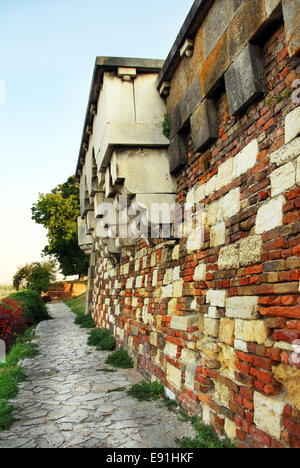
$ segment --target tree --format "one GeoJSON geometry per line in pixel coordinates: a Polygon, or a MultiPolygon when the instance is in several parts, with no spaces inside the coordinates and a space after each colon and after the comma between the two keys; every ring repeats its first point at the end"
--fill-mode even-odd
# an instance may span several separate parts
{"type": "Polygon", "coordinates": [[[78,246],[77,218],[80,214],[79,185],[76,181],[74,175],[63,184],[59,185],[48,194],[39,194],[39,198],[32,208],[32,219],[39,224],[43,225],[48,232],[47,237],[50,244],[42,251],[48,255],[52,255],[56,258],[60,265],[62,272],[65,276],[79,274],[77,275],[86,274],[88,270],[88,257],[78,246]]]}
{"type": "Polygon", "coordinates": [[[30,290],[36,291],[40,294],[43,292],[48,292],[51,282],[55,280],[56,274],[56,262],[52,260],[49,261],[41,262],[36,262],[20,267],[16,273],[13,278],[13,286],[17,291],[21,288],[32,289],[30,290]]]}

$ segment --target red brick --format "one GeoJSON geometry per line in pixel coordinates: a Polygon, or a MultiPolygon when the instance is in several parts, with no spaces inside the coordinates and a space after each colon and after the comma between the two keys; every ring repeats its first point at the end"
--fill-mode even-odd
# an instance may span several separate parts
{"type": "Polygon", "coordinates": [[[294,436],[299,439],[300,439],[300,424],[298,424],[291,420],[286,417],[284,417],[283,420],[284,427],[289,430],[292,434],[294,436]]]}
{"type": "Polygon", "coordinates": [[[240,391],[240,395],[244,398],[250,401],[253,401],[254,395],[254,391],[246,387],[241,387],[240,391]]]}
{"type": "Polygon", "coordinates": [[[272,338],[275,341],[282,341],[290,343],[293,343],[293,341],[300,339],[300,330],[285,329],[281,329],[275,331],[272,338]]]}
{"type": "Polygon", "coordinates": [[[250,429],[250,433],[252,436],[258,443],[268,447],[271,447],[271,437],[267,434],[257,428],[255,427],[257,426],[251,426],[250,429]]]}
{"type": "Polygon", "coordinates": [[[266,308],[260,307],[259,310],[262,315],[267,316],[274,316],[285,317],[293,319],[300,319],[300,306],[295,306],[297,307],[272,307],[266,308]]]}
{"type": "Polygon", "coordinates": [[[254,366],[257,367],[267,370],[271,370],[271,367],[272,363],[270,359],[258,357],[255,357],[253,361],[254,366]]]}

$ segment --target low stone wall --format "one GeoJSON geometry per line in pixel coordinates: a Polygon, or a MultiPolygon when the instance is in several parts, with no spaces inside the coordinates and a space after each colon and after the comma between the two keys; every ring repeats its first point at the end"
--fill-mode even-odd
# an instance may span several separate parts
{"type": "Polygon", "coordinates": [[[51,302],[58,302],[76,297],[83,294],[87,291],[87,281],[66,281],[58,283],[51,285],[49,291],[47,292],[47,296],[51,302]]]}

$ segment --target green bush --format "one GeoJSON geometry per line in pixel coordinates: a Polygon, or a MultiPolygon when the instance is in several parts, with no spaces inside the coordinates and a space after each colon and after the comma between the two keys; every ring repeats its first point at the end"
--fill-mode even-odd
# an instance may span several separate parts
{"type": "Polygon", "coordinates": [[[190,449],[195,448],[227,448],[231,449],[236,448],[236,442],[232,441],[227,437],[220,439],[215,430],[212,426],[204,424],[198,417],[195,416],[191,418],[192,424],[196,433],[196,435],[194,439],[184,437],[180,440],[177,440],[181,448],[186,448],[190,449]]]}
{"type": "Polygon", "coordinates": [[[76,324],[81,328],[83,328],[90,329],[95,327],[95,323],[90,313],[87,315],[77,315],[77,316],[75,320],[75,324],[76,324]]]}
{"type": "Polygon", "coordinates": [[[7,430],[15,420],[13,416],[14,407],[11,405],[7,404],[7,402],[3,400],[0,400],[0,432],[3,431],[7,430]]]}
{"type": "Polygon", "coordinates": [[[35,291],[29,290],[23,290],[18,292],[14,293],[9,296],[9,299],[13,299],[17,301],[22,304],[22,308],[25,314],[27,321],[33,324],[37,324],[42,321],[47,320],[51,318],[48,313],[46,306],[43,302],[39,293],[35,291]]]}
{"type": "Polygon", "coordinates": [[[128,354],[126,350],[122,349],[120,349],[110,354],[104,363],[111,365],[112,367],[119,368],[133,368],[134,366],[133,360],[131,358],[128,354]]]}
{"type": "Polygon", "coordinates": [[[105,350],[112,351],[114,350],[116,346],[116,342],[114,337],[112,336],[108,330],[103,330],[98,328],[93,330],[89,333],[88,344],[90,346],[96,346],[98,350],[102,350],[103,351],[105,350]]]}
{"type": "Polygon", "coordinates": [[[164,386],[161,382],[155,381],[151,383],[145,381],[144,381],[132,386],[127,393],[138,400],[141,401],[157,400],[164,397],[165,393],[164,386]]]}

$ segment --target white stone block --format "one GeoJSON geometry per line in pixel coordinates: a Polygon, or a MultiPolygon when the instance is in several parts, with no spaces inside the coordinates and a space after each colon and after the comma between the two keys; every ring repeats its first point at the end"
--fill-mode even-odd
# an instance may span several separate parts
{"type": "Polygon", "coordinates": [[[300,138],[296,138],[276,151],[272,153],[270,157],[271,163],[278,165],[276,166],[280,166],[286,163],[294,160],[299,156],[300,152],[300,138]]]}
{"type": "Polygon", "coordinates": [[[192,391],[194,391],[195,387],[195,379],[196,371],[198,364],[194,364],[188,363],[185,370],[185,387],[192,391]]]}
{"type": "Polygon", "coordinates": [[[205,198],[205,184],[199,186],[195,186],[194,197],[194,203],[198,203],[204,200],[205,198]]]}
{"type": "Polygon", "coordinates": [[[237,177],[247,172],[247,171],[255,166],[257,157],[259,150],[258,141],[255,139],[250,142],[241,152],[236,155],[234,159],[235,175],[237,177]]]}
{"type": "Polygon", "coordinates": [[[228,219],[237,214],[240,210],[240,189],[238,186],[238,188],[231,190],[228,194],[224,196],[221,202],[221,206],[222,216],[223,220],[224,220],[228,219]]]}
{"type": "Polygon", "coordinates": [[[282,423],[283,413],[285,405],[284,401],[277,397],[269,397],[261,394],[255,391],[254,396],[254,421],[257,427],[261,430],[267,433],[273,437],[279,440],[281,439],[282,423]]]}
{"type": "Polygon", "coordinates": [[[272,198],[280,194],[285,192],[294,186],[296,182],[296,172],[294,162],[290,162],[280,167],[271,173],[270,177],[271,183],[271,192],[272,198]]]}
{"type": "Polygon", "coordinates": [[[286,116],[285,121],[285,143],[287,143],[291,141],[300,135],[300,107],[297,107],[286,116]]]}
{"type": "Polygon", "coordinates": [[[208,318],[219,319],[220,319],[220,315],[217,308],[218,307],[212,306],[210,308],[209,306],[208,313],[208,318]]]}
{"type": "Polygon", "coordinates": [[[136,288],[141,288],[142,286],[143,280],[143,276],[138,276],[136,279],[136,288]]]}
{"type": "Polygon", "coordinates": [[[158,270],[154,270],[153,273],[152,281],[152,285],[154,288],[157,284],[158,274],[158,270]]]}
{"type": "Polygon", "coordinates": [[[173,270],[171,269],[167,269],[165,275],[164,274],[163,284],[166,285],[172,283],[173,275],[173,270]]]}
{"type": "Polygon", "coordinates": [[[226,270],[235,269],[239,268],[239,250],[237,245],[228,245],[230,246],[223,247],[221,248],[218,260],[218,266],[220,270],[226,270]]]}
{"type": "Polygon", "coordinates": [[[217,176],[213,176],[207,183],[206,181],[205,188],[205,195],[208,197],[213,194],[216,190],[216,188],[217,176]]]}
{"type": "Polygon", "coordinates": [[[204,320],[204,334],[207,336],[216,337],[214,338],[218,337],[219,333],[220,325],[220,320],[208,318],[209,317],[205,317],[204,320]]]}
{"type": "Polygon", "coordinates": [[[296,167],[296,183],[299,187],[300,185],[300,155],[297,160],[296,167]]]}
{"type": "Polygon", "coordinates": [[[217,223],[217,222],[221,220],[220,201],[214,201],[213,203],[209,204],[206,217],[208,225],[212,226],[213,225],[217,223]]]}
{"type": "Polygon", "coordinates": [[[165,347],[164,350],[164,354],[172,358],[176,358],[178,350],[178,349],[177,345],[173,344],[174,343],[167,342],[165,347]]]}
{"type": "Polygon", "coordinates": [[[245,352],[247,353],[248,351],[247,343],[245,341],[239,340],[235,340],[234,343],[234,347],[235,349],[240,351],[245,352]]]}
{"type": "Polygon", "coordinates": [[[186,364],[194,364],[198,362],[200,357],[199,353],[189,349],[185,348],[182,349],[182,350],[180,359],[182,363],[186,364]]]}
{"type": "Polygon", "coordinates": [[[198,314],[192,314],[194,315],[182,316],[173,316],[171,320],[170,327],[172,329],[187,331],[188,328],[193,327],[197,327],[198,325],[198,314]]]}
{"type": "Polygon", "coordinates": [[[162,288],[162,291],[161,298],[169,298],[173,296],[173,285],[171,284],[168,285],[162,288]]]}
{"type": "Polygon", "coordinates": [[[259,317],[258,309],[258,296],[238,296],[234,297],[227,298],[226,303],[226,317],[236,319],[253,320],[259,317]]]}
{"type": "Polygon", "coordinates": [[[174,268],[173,271],[173,282],[180,280],[180,276],[181,268],[182,267],[178,266],[174,268]]]}
{"type": "Polygon", "coordinates": [[[194,278],[193,276],[194,281],[205,281],[206,277],[206,264],[202,263],[195,268],[194,274],[194,278]]]}
{"type": "Polygon", "coordinates": [[[257,234],[261,234],[268,231],[274,229],[282,224],[283,216],[283,211],[284,199],[281,195],[280,197],[271,200],[266,203],[259,209],[257,214],[255,230],[257,234]]]}
{"type": "Polygon", "coordinates": [[[240,241],[239,248],[239,257],[241,266],[249,266],[255,264],[259,262],[261,258],[262,248],[262,240],[261,236],[257,235],[255,236],[250,236],[240,241]]]}
{"type": "Polygon", "coordinates": [[[181,370],[173,366],[169,363],[167,363],[167,380],[178,389],[180,389],[181,385],[181,370]]]}
{"type": "Polygon", "coordinates": [[[210,246],[212,247],[216,247],[225,244],[226,232],[225,224],[226,223],[222,222],[212,226],[210,234],[210,246]]]}
{"type": "Polygon", "coordinates": [[[236,177],[234,170],[234,160],[233,158],[229,158],[229,159],[219,166],[217,177],[216,186],[216,191],[217,191],[230,184],[236,177]]]}
{"type": "Polygon", "coordinates": [[[227,290],[214,290],[210,289],[212,290],[208,290],[206,296],[206,302],[210,304],[211,306],[220,307],[225,307],[227,290]]]}

